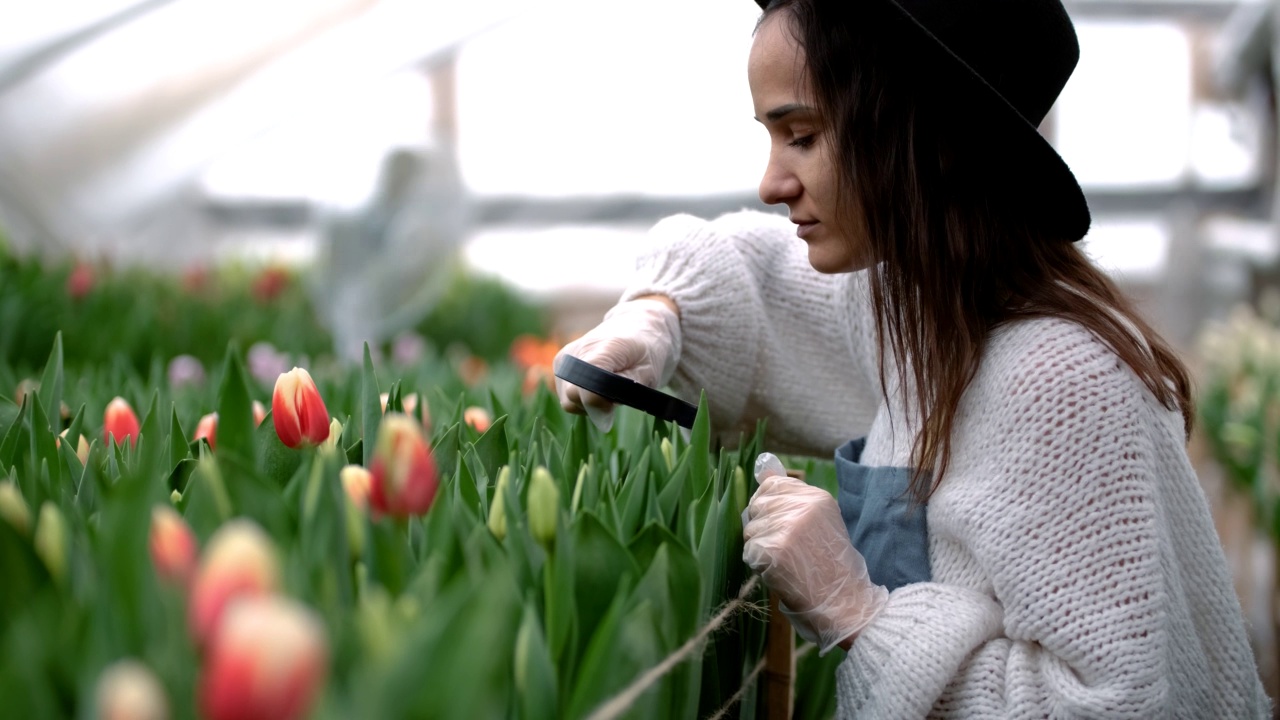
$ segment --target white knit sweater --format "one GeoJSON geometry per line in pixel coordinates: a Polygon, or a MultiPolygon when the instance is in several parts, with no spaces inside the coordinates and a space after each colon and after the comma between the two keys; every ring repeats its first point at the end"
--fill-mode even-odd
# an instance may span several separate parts
{"type": "MultiPolygon", "coordinates": [[[[927,507],[932,580],[894,590],[885,608],[859,636],[837,674],[839,717],[902,719],[919,717],[1270,718],[1224,556],[1200,485],[1185,453],[1182,417],[1161,405],[1109,348],[1077,324],[1047,318],[1018,323],[993,336],[977,375],[959,407],[949,473],[927,507]]],[[[785,217],[742,211],[708,222],[681,215],[659,222],[624,300],[648,293],[665,293],[680,307],[683,348],[673,387],[689,397],[706,388],[716,430],[729,442],[767,416],[770,450],[827,456],[849,437],[868,435],[862,463],[907,467],[913,434],[910,415],[897,399],[890,413],[880,390],[865,274],[820,275],[810,267],[804,246],[785,217]]]]}

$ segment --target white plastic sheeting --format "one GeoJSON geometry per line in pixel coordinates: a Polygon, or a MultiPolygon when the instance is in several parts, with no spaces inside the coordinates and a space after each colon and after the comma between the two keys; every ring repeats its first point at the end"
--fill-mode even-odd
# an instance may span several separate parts
{"type": "Polygon", "coordinates": [[[515,2],[456,3],[427,0],[175,0],[143,2],[80,2],[61,0],[8,11],[21,20],[0,22],[0,131],[0,225],[19,249],[44,249],[176,265],[208,253],[200,244],[199,195],[191,190],[192,180],[210,161],[265,129],[299,115],[320,113],[371,78],[427,62],[514,13],[515,2]]]}

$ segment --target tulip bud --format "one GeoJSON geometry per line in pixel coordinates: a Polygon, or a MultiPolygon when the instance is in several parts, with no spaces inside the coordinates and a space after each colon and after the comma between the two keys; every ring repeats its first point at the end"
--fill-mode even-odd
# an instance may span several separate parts
{"type": "Polygon", "coordinates": [[[306,716],[325,683],[329,657],[325,628],[313,611],[294,601],[277,595],[240,599],[231,606],[212,637],[199,680],[198,701],[202,716],[208,720],[295,720],[306,716]]]}
{"type": "Polygon", "coordinates": [[[274,591],[279,585],[280,571],[274,548],[268,536],[252,521],[240,518],[229,521],[220,527],[209,540],[192,585],[189,618],[190,629],[197,644],[202,644],[210,638],[229,602],[235,597],[264,595],[274,591]]]}
{"type": "Polygon", "coordinates": [[[306,369],[296,368],[279,376],[274,389],[272,401],[272,415],[275,428],[282,443],[291,448],[318,445],[328,438],[330,419],[322,397],[306,369]]]}
{"type": "MultiPolygon", "coordinates": [[[[90,447],[83,435],[79,435],[77,445],[76,454],[82,466],[87,464],[90,447]]],[[[67,438],[70,428],[63,430],[55,440],[58,447],[61,447],[61,440],[67,438]]]]}
{"type": "Polygon", "coordinates": [[[546,467],[536,466],[533,472],[527,496],[527,513],[530,530],[534,538],[545,546],[549,546],[555,539],[560,505],[560,493],[557,484],[546,467]]]}
{"type": "Polygon", "coordinates": [[[674,469],[676,462],[676,456],[674,447],[669,438],[664,437],[660,444],[660,448],[661,454],[665,461],[668,470],[674,469]]]}
{"type": "Polygon", "coordinates": [[[266,410],[264,405],[258,400],[254,400],[252,403],[252,410],[254,423],[255,427],[260,426],[265,419],[266,415],[266,410]]]}
{"type": "Polygon", "coordinates": [[[329,450],[336,450],[341,449],[340,442],[344,427],[339,420],[334,417],[329,426],[329,433],[327,438],[321,445],[322,448],[329,450]]]}
{"type": "Polygon", "coordinates": [[[140,430],[139,420],[129,403],[121,397],[116,397],[108,405],[105,411],[103,433],[104,443],[110,444],[114,438],[116,444],[122,444],[127,438],[132,446],[136,446],[137,440],[140,430]]]}
{"type": "Polygon", "coordinates": [[[366,469],[358,465],[348,465],[340,471],[340,479],[348,500],[346,504],[346,521],[348,545],[352,557],[358,557],[363,554],[364,542],[364,512],[367,508],[372,479],[371,473],[366,469]]]}
{"type": "Polygon", "coordinates": [[[514,650],[515,661],[514,674],[515,688],[518,695],[525,696],[528,691],[528,680],[530,660],[537,620],[536,616],[526,611],[517,635],[514,650]]]}
{"type": "Polygon", "coordinates": [[[215,450],[215,445],[218,416],[216,412],[202,416],[198,422],[192,441],[205,439],[209,446],[210,450],[215,450]]]}
{"type": "Polygon", "coordinates": [[[198,548],[194,534],[184,520],[171,506],[158,505],[153,508],[149,538],[149,549],[153,565],[159,578],[164,582],[174,587],[186,589],[195,573],[198,560],[197,556],[198,548]]]}
{"type": "Polygon", "coordinates": [[[30,511],[23,498],[19,489],[15,483],[11,481],[0,482],[0,517],[23,536],[30,532],[31,518],[30,511]]]}
{"type": "Polygon", "coordinates": [[[362,510],[367,507],[372,481],[372,475],[367,469],[359,465],[352,464],[342,468],[340,472],[340,480],[347,495],[353,506],[362,510]]]}
{"type": "Polygon", "coordinates": [[[164,689],[157,677],[148,667],[137,661],[128,659],[117,661],[108,666],[99,677],[95,690],[96,720],[166,720],[168,716],[168,704],[164,689]]]}
{"type": "Polygon", "coordinates": [[[386,392],[380,394],[380,399],[381,409],[384,414],[386,413],[389,404],[390,394],[386,392]]]}
{"type": "Polygon", "coordinates": [[[736,515],[741,515],[746,508],[748,503],[748,498],[745,471],[739,466],[734,468],[732,489],[735,512],[736,515]]]}
{"type": "Polygon", "coordinates": [[[369,500],[372,507],[380,512],[397,517],[425,514],[431,506],[438,488],[438,476],[436,464],[418,424],[406,415],[399,413],[389,413],[383,420],[379,428],[372,462],[369,500]]]}
{"type": "Polygon", "coordinates": [[[63,514],[55,504],[47,501],[41,505],[34,540],[35,551],[45,564],[54,580],[60,581],[65,577],[67,562],[67,549],[68,532],[63,514]]]}
{"type": "Polygon", "coordinates": [[[497,484],[491,505],[487,521],[487,525],[492,534],[500,541],[505,539],[507,527],[505,508],[505,501],[506,491],[509,484],[511,471],[509,466],[503,466],[499,472],[497,484]]]}
{"type": "Polygon", "coordinates": [[[486,409],[478,406],[471,406],[466,409],[463,416],[464,422],[480,433],[486,432],[491,425],[492,421],[490,414],[486,409]]]}
{"type": "Polygon", "coordinates": [[[572,515],[576,515],[580,507],[582,491],[588,469],[588,464],[581,465],[576,479],[573,493],[571,499],[570,511],[572,515]]]}
{"type": "Polygon", "coordinates": [[[16,385],[14,393],[14,399],[20,404],[24,401],[27,395],[33,393],[38,392],[40,388],[40,382],[32,378],[25,378],[16,385]]]}

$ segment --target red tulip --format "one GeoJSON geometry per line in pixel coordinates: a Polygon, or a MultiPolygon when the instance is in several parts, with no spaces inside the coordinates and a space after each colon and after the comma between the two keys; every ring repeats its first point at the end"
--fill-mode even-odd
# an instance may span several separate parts
{"type": "Polygon", "coordinates": [[[330,419],[323,399],[306,369],[296,368],[279,376],[274,389],[272,401],[272,415],[275,428],[282,443],[291,448],[320,445],[329,436],[330,419]]]}
{"type": "Polygon", "coordinates": [[[108,405],[105,411],[103,431],[104,443],[110,444],[114,436],[116,444],[123,444],[124,440],[128,439],[131,446],[136,446],[137,439],[140,431],[140,424],[137,416],[128,402],[121,397],[116,397],[108,405]]]}
{"type": "Polygon", "coordinates": [[[252,408],[254,423],[255,427],[260,426],[265,419],[266,415],[266,410],[263,404],[259,400],[254,400],[252,404],[252,408]]]}
{"type": "Polygon", "coordinates": [[[197,425],[193,439],[193,441],[204,439],[206,440],[211,450],[215,449],[215,442],[218,419],[217,413],[211,413],[202,416],[197,425]]]}
{"type": "Polygon", "coordinates": [[[149,538],[149,550],[153,565],[158,576],[165,583],[178,588],[187,588],[196,571],[198,547],[194,534],[181,516],[171,506],[159,505],[153,508],[149,538]]]}
{"type": "Polygon", "coordinates": [[[438,475],[435,461],[417,422],[402,413],[390,413],[383,419],[379,429],[372,463],[369,502],[372,508],[383,513],[400,517],[425,514],[432,504],[438,485],[438,475]]]}
{"type": "Polygon", "coordinates": [[[169,717],[168,703],[164,689],[156,675],[146,666],[135,660],[126,659],[116,661],[102,671],[97,682],[95,692],[96,716],[97,720],[165,720],[169,717]]]}
{"type": "Polygon", "coordinates": [[[278,596],[263,596],[238,600],[230,607],[211,640],[199,682],[198,699],[202,716],[208,720],[293,720],[306,716],[326,680],[329,654],[324,626],[314,612],[294,601],[278,596]]]}
{"type": "Polygon", "coordinates": [[[92,266],[84,262],[77,262],[66,281],[66,289],[69,296],[74,299],[79,300],[88,295],[95,283],[95,274],[92,266]]]}
{"type": "Polygon", "coordinates": [[[252,521],[242,518],[231,520],[218,529],[209,540],[192,585],[188,622],[194,639],[199,646],[210,638],[229,602],[235,597],[264,595],[274,591],[279,584],[280,570],[273,546],[267,535],[252,521]]]}

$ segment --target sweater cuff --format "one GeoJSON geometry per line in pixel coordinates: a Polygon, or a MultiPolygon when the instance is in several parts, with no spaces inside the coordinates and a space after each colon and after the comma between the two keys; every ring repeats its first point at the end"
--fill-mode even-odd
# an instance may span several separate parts
{"type": "Polygon", "coordinates": [[[841,717],[880,718],[924,717],[969,655],[977,648],[1002,634],[1003,610],[995,600],[974,590],[936,583],[915,583],[894,591],[883,609],[858,637],[837,671],[837,698],[841,717]]]}
{"type": "Polygon", "coordinates": [[[706,389],[713,425],[720,431],[736,432],[752,388],[760,335],[760,304],[750,272],[732,236],[723,226],[688,215],[675,215],[662,220],[650,230],[651,249],[638,257],[636,273],[621,299],[625,301],[649,294],[666,295],[678,305],[682,345],[679,363],[671,384],[679,396],[696,403],[701,390],[706,389]]]}

